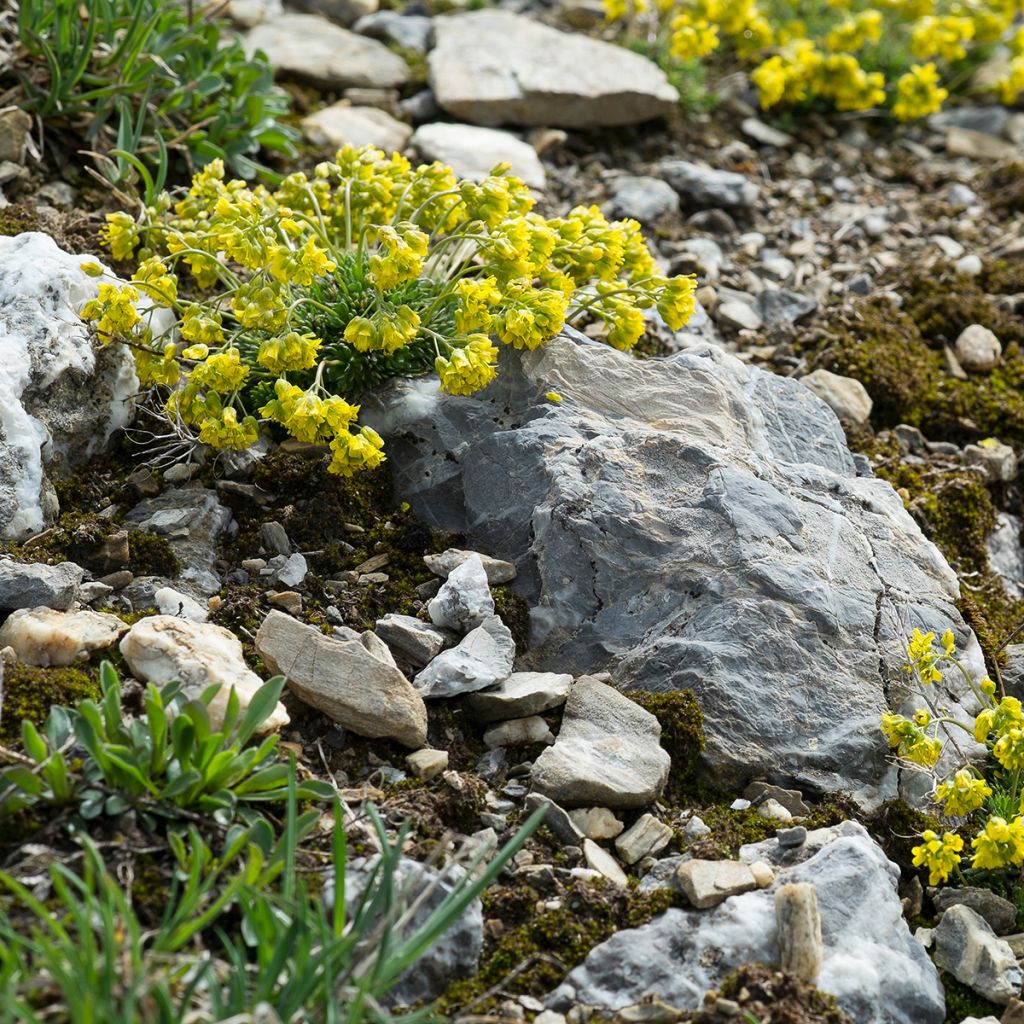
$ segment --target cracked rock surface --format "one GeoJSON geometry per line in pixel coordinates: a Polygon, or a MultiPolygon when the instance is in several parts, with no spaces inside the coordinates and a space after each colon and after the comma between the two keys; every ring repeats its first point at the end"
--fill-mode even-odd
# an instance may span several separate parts
{"type": "MultiPolygon", "coordinates": [[[[709,345],[662,360],[639,361],[573,334],[523,357],[507,352],[499,381],[474,399],[440,397],[432,380],[402,384],[387,394],[374,415],[374,424],[396,439],[389,452],[398,490],[429,523],[488,543],[487,551],[518,566],[516,588],[533,606],[531,660],[547,669],[578,675],[610,670],[616,687],[660,692],[692,688],[704,711],[708,761],[726,780],[764,776],[825,791],[846,790],[868,805],[895,794],[899,781],[877,737],[877,716],[907,700],[902,639],[913,627],[948,621],[970,660],[977,657],[977,643],[956,609],[957,578],[937,550],[922,534],[889,484],[859,471],[833,411],[799,382],[764,373],[709,345]],[[564,398],[556,404],[543,397],[552,388],[564,398]]],[[[947,695],[956,710],[959,693],[947,695]]]]}

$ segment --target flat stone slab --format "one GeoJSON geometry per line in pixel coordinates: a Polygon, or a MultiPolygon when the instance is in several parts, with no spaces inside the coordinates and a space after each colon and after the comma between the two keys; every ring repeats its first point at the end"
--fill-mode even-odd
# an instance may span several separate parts
{"type": "Polygon", "coordinates": [[[485,125],[512,124],[579,128],[637,123],[668,114],[678,103],[678,94],[655,63],[628,50],[578,34],[561,32],[527,17],[500,10],[488,9],[434,18],[436,45],[429,58],[429,79],[439,105],[449,113],[473,123],[485,125]]]}

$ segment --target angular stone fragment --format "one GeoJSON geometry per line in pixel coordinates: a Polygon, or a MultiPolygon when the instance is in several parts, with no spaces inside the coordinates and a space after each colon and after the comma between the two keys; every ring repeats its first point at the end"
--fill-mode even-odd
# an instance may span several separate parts
{"type": "Polygon", "coordinates": [[[527,17],[495,8],[435,18],[436,45],[429,58],[430,83],[441,107],[463,120],[485,125],[510,124],[570,127],[612,126],[639,122],[668,114],[678,101],[678,94],[655,63],[627,50],[577,34],[563,33],[527,17]]]}
{"type": "Polygon", "coordinates": [[[750,866],[733,861],[713,861],[694,859],[680,865],[676,873],[676,884],[696,909],[706,909],[717,905],[729,897],[753,890],[759,887],[750,866]]]}
{"type": "Polygon", "coordinates": [[[1020,997],[1024,974],[1009,944],[996,936],[987,922],[978,914],[965,905],[955,905],[947,910],[932,933],[935,963],[980,995],[999,1005],[1006,1005],[1012,997],[1020,997]]]}
{"type": "Polygon", "coordinates": [[[84,609],[76,611],[58,611],[43,607],[14,611],[0,628],[0,648],[11,647],[20,662],[30,665],[43,666],[68,665],[93,653],[112,647],[130,626],[114,615],[84,609]]]}
{"type": "Polygon", "coordinates": [[[360,640],[340,641],[279,611],[270,611],[256,635],[256,648],[271,671],[284,675],[290,688],[302,699],[345,727],[362,736],[391,738],[410,747],[421,747],[426,743],[427,719],[423,701],[402,673],[372,652],[360,640]]]}
{"type": "Polygon", "coordinates": [[[390,613],[375,622],[375,633],[393,649],[397,650],[406,660],[416,666],[425,666],[443,650],[449,637],[440,629],[412,616],[390,613]]]}
{"type": "Polygon", "coordinates": [[[446,578],[454,570],[475,555],[480,559],[490,585],[506,583],[516,579],[517,571],[514,564],[478,552],[449,548],[442,553],[425,555],[423,559],[428,568],[437,575],[446,578]]]}
{"type": "Polygon", "coordinates": [[[447,770],[449,763],[449,755],[447,751],[428,748],[424,748],[414,752],[406,757],[406,763],[415,776],[424,780],[428,780],[447,770]]]}
{"type": "Polygon", "coordinates": [[[3,558],[0,562],[0,610],[13,610],[42,607],[64,610],[68,608],[75,600],[78,587],[84,578],[84,570],[72,562],[63,562],[53,566],[43,563],[21,563],[3,558]]]}
{"type": "Polygon", "coordinates": [[[815,981],[821,969],[824,955],[819,908],[816,889],[812,883],[791,883],[782,885],[775,891],[775,906],[779,948],[779,967],[785,972],[810,983],[815,981]]]}
{"type": "Polygon", "coordinates": [[[449,628],[464,633],[476,628],[487,618],[494,615],[494,602],[489,587],[486,574],[479,556],[474,555],[451,571],[438,593],[427,605],[427,610],[435,626],[449,628]]]}
{"type": "Polygon", "coordinates": [[[668,845],[674,833],[671,827],[647,812],[615,840],[615,848],[620,858],[627,864],[634,864],[648,856],[656,856],[668,845]]]}
{"type": "Polygon", "coordinates": [[[412,134],[412,129],[383,110],[373,107],[355,107],[345,100],[322,109],[304,118],[302,124],[303,133],[315,145],[339,149],[346,145],[358,146],[373,145],[388,154],[404,151],[412,134]]]}
{"type": "Polygon", "coordinates": [[[573,678],[568,674],[537,672],[515,672],[493,689],[471,694],[466,699],[466,706],[475,721],[485,722],[535,715],[565,704],[573,678]]]}
{"type": "Polygon", "coordinates": [[[592,677],[583,676],[571,686],[559,735],[554,746],[545,750],[534,764],[532,776],[534,789],[566,806],[601,805],[614,809],[625,809],[644,806],[656,800],[667,780],[670,764],[670,757],[659,745],[660,727],[656,718],[610,686],[592,677]]]}
{"type": "Polygon", "coordinates": [[[583,839],[583,850],[586,861],[589,866],[614,884],[624,888],[628,883],[628,879],[621,867],[611,854],[590,839],[583,839]]]}
{"type": "Polygon", "coordinates": [[[662,162],[659,168],[662,176],[682,198],[688,204],[699,209],[712,208],[742,209],[752,207],[757,203],[760,193],[759,187],[743,175],[734,172],[722,171],[683,160],[671,159],[662,162]]]}
{"type": "MultiPolygon", "coordinates": [[[[208,707],[211,719],[216,723],[222,721],[231,689],[235,688],[241,709],[246,708],[255,693],[264,682],[245,665],[241,642],[228,629],[209,623],[200,623],[187,619],[164,615],[144,618],[135,623],[120,642],[120,650],[134,675],[141,680],[159,685],[175,680],[183,682],[185,694],[194,699],[214,683],[222,687],[208,707]]],[[[279,702],[261,728],[262,733],[275,731],[289,723],[289,715],[279,702]]]]}
{"type": "Polygon", "coordinates": [[[480,126],[437,122],[419,126],[412,137],[411,144],[424,162],[439,161],[451,167],[458,177],[474,181],[481,181],[488,177],[495,166],[501,163],[508,163],[512,173],[530,187],[541,191],[546,185],[546,172],[533,146],[508,132],[480,126]]]}
{"type": "Polygon", "coordinates": [[[498,723],[485,731],[483,739],[486,746],[490,749],[500,747],[539,743],[553,743],[554,738],[546,721],[537,715],[498,723]]]}
{"type": "Polygon", "coordinates": [[[416,676],[413,682],[417,690],[426,698],[451,697],[492,686],[508,677],[514,664],[515,646],[511,633],[498,616],[491,616],[465,636],[457,647],[444,651],[416,676]]]}
{"type": "Polygon", "coordinates": [[[580,832],[588,838],[597,841],[615,838],[623,832],[624,824],[611,810],[605,807],[592,807],[588,808],[578,808],[568,812],[573,823],[580,832]]]}

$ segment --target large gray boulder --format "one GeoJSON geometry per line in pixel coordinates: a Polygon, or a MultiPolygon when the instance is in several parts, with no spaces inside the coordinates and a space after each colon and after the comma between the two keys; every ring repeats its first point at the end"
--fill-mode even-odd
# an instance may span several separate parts
{"type": "Polygon", "coordinates": [[[671,909],[640,928],[620,932],[593,950],[547,1000],[552,1008],[564,1010],[576,1002],[616,1010],[652,994],[681,1009],[698,1009],[705,993],[739,965],[752,962],[779,963],[774,891],[781,885],[810,882],[816,888],[824,950],[822,968],[814,984],[836,997],[840,1008],[860,1024],[940,1024],[945,1018],[944,995],[938,972],[905,923],[897,888],[899,872],[861,826],[846,822],[812,857],[777,871],[771,887],[732,897],[709,911],[671,909]]]}
{"type": "Polygon", "coordinates": [[[430,83],[440,107],[459,118],[481,125],[516,124],[579,128],[637,123],[668,114],[678,102],[678,94],[655,64],[641,55],[579,34],[560,32],[528,17],[501,10],[487,9],[439,17],[434,20],[436,44],[429,57],[430,83]]]}
{"type": "Polygon", "coordinates": [[[115,431],[129,422],[138,385],[131,354],[122,346],[94,346],[91,330],[77,315],[83,305],[96,296],[98,280],[87,275],[79,265],[89,257],[67,254],[47,235],[32,232],[0,238],[0,538],[18,538],[40,531],[59,511],[50,478],[73,471],[105,447],[115,431]]]}
{"type": "MultiPolygon", "coordinates": [[[[666,359],[641,361],[573,334],[526,355],[505,351],[499,379],[473,398],[443,396],[432,378],[397,385],[369,417],[387,438],[397,492],[428,521],[519,567],[514,587],[531,603],[531,646],[519,667],[584,674],[610,670],[616,686],[660,692],[692,688],[704,710],[708,761],[723,786],[759,777],[808,789],[850,791],[867,803],[896,794],[898,778],[878,729],[879,714],[909,698],[903,639],[914,626],[954,630],[970,659],[977,656],[976,642],[954,606],[959,591],[954,573],[917,527],[888,483],[859,476],[834,412],[798,382],[750,368],[715,347],[691,349],[666,359]],[[564,398],[559,404],[543,397],[552,388],[564,398]]],[[[953,689],[941,697],[956,711],[960,693],[953,689]]]]}

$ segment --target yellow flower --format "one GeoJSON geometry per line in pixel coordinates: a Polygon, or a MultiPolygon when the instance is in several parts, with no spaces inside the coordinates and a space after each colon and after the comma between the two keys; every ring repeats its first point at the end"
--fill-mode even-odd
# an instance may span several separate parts
{"type": "Polygon", "coordinates": [[[117,212],[106,215],[106,224],[101,233],[102,240],[109,249],[115,260],[122,261],[131,259],[138,242],[138,226],[133,218],[124,212],[117,212]]]}
{"type": "Polygon", "coordinates": [[[329,472],[346,477],[360,470],[376,468],[386,459],[382,451],[383,442],[377,433],[365,425],[355,434],[344,432],[338,434],[330,443],[332,458],[328,468],[329,472]]]}
{"type": "Polygon", "coordinates": [[[671,56],[679,60],[687,60],[706,56],[714,51],[719,45],[718,28],[703,18],[696,19],[688,12],[676,16],[671,23],[670,50],[671,56]]]}
{"type": "Polygon", "coordinates": [[[1024,730],[1014,727],[1006,730],[997,740],[993,748],[993,754],[1002,766],[1009,771],[1015,771],[1024,768],[1024,730]]]}
{"type": "Polygon", "coordinates": [[[411,224],[403,224],[398,229],[385,226],[379,229],[377,236],[378,248],[370,260],[370,270],[375,286],[382,291],[387,291],[404,282],[417,279],[423,268],[423,260],[427,253],[428,236],[411,224]]]}
{"type": "Polygon", "coordinates": [[[962,768],[949,780],[939,785],[936,790],[935,801],[943,803],[943,813],[947,816],[955,817],[964,816],[980,808],[993,791],[983,778],[976,777],[968,768],[962,768]]]}
{"type": "Polygon", "coordinates": [[[960,852],[963,848],[963,839],[954,833],[946,833],[941,838],[935,831],[927,830],[922,835],[922,844],[912,848],[913,866],[926,866],[929,870],[929,884],[937,885],[947,880],[952,871],[960,864],[960,852]]]}
{"type": "Polygon", "coordinates": [[[180,368],[177,358],[176,344],[169,341],[159,353],[146,348],[137,348],[133,350],[137,374],[141,384],[146,386],[157,385],[173,386],[180,378],[180,368]]]}
{"type": "Polygon", "coordinates": [[[1020,866],[1024,861],[1024,822],[1019,816],[1008,823],[1002,817],[993,816],[971,844],[975,851],[972,861],[972,868],[995,870],[1011,866],[1020,866]]]}
{"type": "Polygon", "coordinates": [[[267,339],[260,344],[256,358],[259,365],[272,373],[277,373],[310,369],[316,364],[317,356],[323,341],[308,333],[302,334],[292,330],[286,336],[267,339]]]}
{"type": "Polygon", "coordinates": [[[469,395],[481,389],[491,382],[497,374],[496,363],[498,351],[485,334],[475,334],[468,337],[464,346],[453,350],[447,358],[439,356],[435,362],[435,368],[440,378],[441,387],[445,392],[455,395],[469,395]]]}
{"type": "Polygon", "coordinates": [[[235,408],[228,407],[221,409],[219,415],[209,415],[201,421],[199,436],[201,441],[217,449],[232,449],[243,450],[252,446],[258,440],[258,425],[253,417],[247,415],[240,424],[235,408]]]}
{"type": "Polygon", "coordinates": [[[964,58],[967,53],[964,43],[973,39],[975,26],[970,18],[950,15],[938,17],[928,16],[922,18],[912,30],[910,48],[915,57],[921,60],[937,56],[951,62],[964,58]]]}
{"type": "Polygon", "coordinates": [[[679,330],[690,320],[696,308],[696,278],[691,275],[681,275],[669,279],[658,298],[657,310],[671,330],[679,330]]]}
{"type": "Polygon", "coordinates": [[[492,320],[490,309],[500,303],[502,297],[494,275],[483,278],[463,278],[456,283],[454,291],[459,303],[455,310],[455,325],[459,332],[466,333],[490,327],[492,320]]]}
{"type": "Polygon", "coordinates": [[[249,374],[249,367],[241,362],[240,351],[236,348],[231,348],[226,351],[208,356],[205,361],[192,370],[191,381],[199,388],[206,389],[222,394],[229,394],[242,386],[249,374]]]}
{"type": "Polygon", "coordinates": [[[949,94],[947,90],[938,85],[939,78],[937,70],[933,62],[923,65],[913,65],[909,71],[897,80],[897,99],[893,106],[893,114],[900,120],[913,120],[938,111],[949,94]]]}
{"type": "MultiPolygon", "coordinates": [[[[206,346],[222,342],[224,338],[220,314],[208,312],[197,305],[189,305],[185,309],[181,323],[180,332],[182,339],[206,346]]],[[[188,358],[205,358],[205,353],[201,356],[191,356],[188,358]]]]}
{"type": "Polygon", "coordinates": [[[848,18],[828,33],[825,41],[827,49],[836,52],[842,51],[851,52],[859,49],[867,43],[877,42],[881,37],[883,21],[881,13],[873,9],[868,9],[848,18]]]}
{"type": "Polygon", "coordinates": [[[558,393],[554,391],[548,391],[545,396],[548,400],[557,403],[561,402],[563,400],[562,396],[558,393]]]}
{"type": "Polygon", "coordinates": [[[83,320],[95,322],[101,342],[108,343],[115,337],[127,338],[131,333],[133,328],[141,319],[135,305],[139,298],[139,293],[134,287],[102,283],[98,287],[97,298],[86,303],[80,314],[83,320]]]}
{"type": "Polygon", "coordinates": [[[1024,90],[1024,55],[1019,54],[1009,61],[1006,72],[995,84],[996,89],[1003,103],[1009,105],[1015,103],[1020,95],[1024,90]]]}

